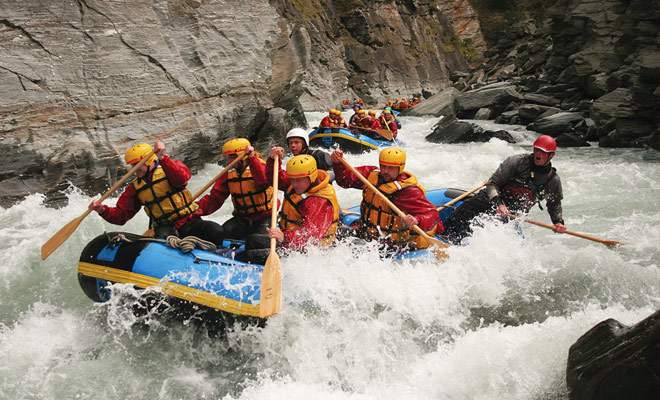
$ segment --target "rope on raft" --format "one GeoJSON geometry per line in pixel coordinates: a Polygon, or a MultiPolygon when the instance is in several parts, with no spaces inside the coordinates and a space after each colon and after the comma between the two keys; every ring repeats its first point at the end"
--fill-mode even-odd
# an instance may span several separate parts
{"type": "Polygon", "coordinates": [[[159,242],[167,244],[169,247],[180,250],[184,253],[188,253],[196,248],[206,251],[213,252],[217,251],[217,246],[213,243],[199,238],[195,236],[189,236],[182,238],[172,235],[168,236],[165,240],[135,235],[129,235],[131,238],[122,233],[116,233],[110,238],[109,242],[113,244],[117,244],[122,241],[131,243],[141,241],[159,242]]]}

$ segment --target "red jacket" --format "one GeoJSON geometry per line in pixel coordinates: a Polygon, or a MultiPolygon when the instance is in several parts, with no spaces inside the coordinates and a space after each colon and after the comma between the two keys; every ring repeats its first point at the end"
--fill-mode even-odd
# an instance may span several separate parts
{"type": "Polygon", "coordinates": [[[368,127],[371,129],[381,129],[383,128],[380,122],[377,118],[369,117],[371,125],[368,127]]]}
{"type": "MultiPolygon", "coordinates": [[[[215,183],[211,190],[211,192],[203,197],[197,202],[200,208],[195,214],[202,215],[209,215],[221,208],[225,201],[231,194],[228,183],[228,174],[223,174],[215,183]]],[[[254,154],[248,158],[248,162],[252,176],[256,184],[260,186],[267,187],[271,186],[272,182],[267,177],[265,165],[254,154]]],[[[271,217],[271,211],[256,214],[251,218],[252,222],[271,217]]]]}
{"type": "MultiPolygon", "coordinates": [[[[405,213],[413,215],[419,222],[418,226],[425,231],[430,231],[437,224],[437,233],[442,232],[444,228],[439,218],[438,212],[433,204],[428,201],[422,190],[414,186],[410,186],[396,192],[389,198],[395,206],[405,213]]],[[[341,163],[333,163],[333,169],[335,173],[335,181],[340,187],[349,188],[364,189],[365,185],[358,179],[356,175],[341,163]]],[[[362,166],[355,169],[366,178],[373,170],[379,169],[375,166],[362,166]]]]}
{"type": "Polygon", "coordinates": [[[331,125],[330,117],[329,116],[325,116],[321,121],[319,125],[321,127],[330,127],[331,125]]]}
{"type": "MultiPolygon", "coordinates": [[[[311,237],[320,240],[324,236],[334,219],[334,212],[332,204],[324,198],[311,196],[303,201],[299,211],[304,219],[303,224],[295,230],[283,231],[285,238],[283,246],[287,248],[299,250],[304,249],[311,237]]],[[[285,170],[281,169],[281,158],[280,161],[278,190],[286,192],[290,185],[290,180],[285,170]]],[[[274,160],[269,156],[266,165],[266,175],[273,176],[274,160]]]]}
{"type": "MultiPolygon", "coordinates": [[[[143,205],[139,199],[136,190],[131,183],[120,196],[115,207],[110,207],[103,205],[103,210],[99,214],[108,222],[118,225],[123,225],[135,215],[141,209],[143,205]]],[[[165,155],[162,160],[158,160],[156,166],[161,165],[169,183],[173,188],[182,189],[186,187],[188,181],[191,177],[190,169],[182,162],[172,159],[165,155]]],[[[179,228],[191,220],[198,217],[194,214],[190,214],[174,222],[175,227],[179,228]]],[[[154,168],[145,177],[149,182],[152,178],[155,168],[154,168]]]]}
{"type": "Polygon", "coordinates": [[[396,122],[394,118],[388,122],[383,118],[385,117],[381,117],[380,121],[383,128],[383,129],[387,129],[385,126],[386,123],[389,127],[390,132],[391,131],[394,138],[396,138],[398,133],[398,127],[396,122]]]}

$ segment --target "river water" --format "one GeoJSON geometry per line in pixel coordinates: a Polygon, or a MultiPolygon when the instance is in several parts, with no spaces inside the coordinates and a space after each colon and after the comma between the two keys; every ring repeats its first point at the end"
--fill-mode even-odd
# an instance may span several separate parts
{"type": "MultiPolygon", "coordinates": [[[[568,230],[626,243],[616,248],[523,223],[521,237],[513,224],[494,223],[477,229],[468,246],[450,248],[448,261],[426,260],[391,261],[378,259],[376,248],[345,246],[283,258],[283,312],[271,318],[265,328],[234,329],[222,337],[210,335],[202,328],[158,315],[137,316],[130,312],[131,288],[119,287],[114,301],[96,305],[82,293],[76,278],[76,262],[85,244],[104,231],[144,232],[148,220],[142,212],[121,229],[104,222],[91,213],[61,247],[45,261],[40,260],[40,246],[64,225],[83,213],[91,198],[74,189],[68,194],[69,204],[60,210],[44,207],[42,195],[34,195],[9,208],[0,208],[0,288],[0,399],[351,399],[567,399],[565,371],[569,347],[592,326],[608,317],[633,325],[660,307],[659,250],[660,228],[660,156],[654,151],[634,149],[559,149],[553,163],[562,179],[564,191],[564,216],[568,230]]],[[[407,117],[399,136],[408,155],[407,167],[427,189],[447,187],[469,189],[486,180],[506,156],[529,151],[536,134],[515,126],[497,126],[511,131],[520,143],[491,142],[455,145],[433,144],[423,140],[438,119],[407,117]]],[[[191,180],[190,187],[194,193],[220,171],[221,166],[209,165],[191,180]]],[[[341,207],[359,204],[360,191],[337,189],[341,207]]],[[[345,156],[352,165],[376,164],[378,152],[345,156]]],[[[209,218],[223,223],[231,213],[230,203],[209,218]]],[[[534,208],[528,218],[549,223],[547,212],[534,208]]],[[[314,126],[324,114],[308,113],[309,126],[314,126]]],[[[112,206],[117,196],[105,200],[112,206]]]]}

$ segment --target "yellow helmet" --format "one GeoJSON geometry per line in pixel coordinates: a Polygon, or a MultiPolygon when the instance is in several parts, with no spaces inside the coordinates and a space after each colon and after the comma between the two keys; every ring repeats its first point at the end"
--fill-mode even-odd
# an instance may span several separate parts
{"type": "Polygon", "coordinates": [[[394,147],[389,147],[384,149],[380,152],[379,159],[379,163],[383,165],[390,166],[395,166],[399,167],[399,174],[403,171],[406,161],[406,153],[402,149],[394,147]]]}
{"type": "Polygon", "coordinates": [[[374,110],[370,110],[369,109],[368,114],[374,116],[376,115],[376,111],[374,110]]]}
{"type": "MultiPolygon", "coordinates": [[[[140,161],[145,157],[150,154],[153,150],[152,146],[146,143],[141,143],[130,148],[125,154],[125,158],[126,164],[134,164],[140,161]]],[[[151,165],[157,157],[154,153],[145,163],[147,165],[151,165]]]]}
{"type": "Polygon", "coordinates": [[[235,155],[239,156],[243,154],[247,146],[250,146],[251,144],[248,139],[242,138],[238,138],[227,141],[222,148],[223,155],[235,155]]]}
{"type": "Polygon", "coordinates": [[[298,155],[288,160],[286,167],[286,171],[290,179],[291,178],[296,178],[309,177],[311,183],[314,183],[317,179],[318,175],[317,166],[316,160],[310,155],[298,155]]]}
{"type": "Polygon", "coordinates": [[[358,115],[362,115],[366,114],[366,110],[362,109],[358,110],[357,113],[358,115]]]}

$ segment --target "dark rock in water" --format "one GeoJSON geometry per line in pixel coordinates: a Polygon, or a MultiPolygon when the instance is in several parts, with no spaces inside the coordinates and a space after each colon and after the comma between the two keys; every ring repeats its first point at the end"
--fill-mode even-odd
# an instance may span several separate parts
{"type": "Polygon", "coordinates": [[[486,142],[494,137],[512,143],[516,142],[508,132],[503,130],[493,131],[487,131],[471,122],[453,120],[448,122],[442,122],[436,126],[433,132],[426,137],[426,140],[436,143],[446,143],[450,144],[455,143],[486,142]]]}
{"type": "Polygon", "coordinates": [[[567,133],[559,135],[556,139],[557,147],[590,147],[591,145],[585,140],[575,135],[567,133]]]}
{"type": "Polygon", "coordinates": [[[653,314],[633,327],[626,327],[612,318],[598,324],[577,340],[569,349],[566,378],[571,400],[619,400],[624,399],[647,400],[657,400],[660,396],[660,310],[653,314]]]}
{"type": "Polygon", "coordinates": [[[543,114],[549,116],[553,113],[557,113],[561,112],[561,109],[546,106],[537,104],[524,104],[518,108],[518,111],[521,123],[526,124],[532,123],[534,121],[543,114]]]}
{"type": "Polygon", "coordinates": [[[533,130],[537,132],[555,137],[563,133],[572,132],[576,124],[584,120],[584,117],[578,113],[560,112],[540,119],[527,126],[527,129],[533,130]]]}

